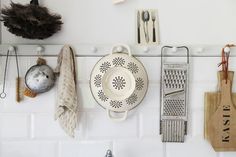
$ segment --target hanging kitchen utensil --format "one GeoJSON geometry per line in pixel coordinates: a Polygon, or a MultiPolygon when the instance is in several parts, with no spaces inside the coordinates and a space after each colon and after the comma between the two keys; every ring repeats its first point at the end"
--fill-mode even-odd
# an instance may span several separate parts
{"type": "Polygon", "coordinates": [[[160,133],[162,136],[162,142],[184,142],[184,137],[187,133],[187,117],[188,95],[188,77],[189,71],[188,73],[189,65],[189,49],[185,46],[177,47],[177,50],[182,49],[186,50],[186,62],[166,62],[165,59],[166,58],[164,50],[167,49],[173,49],[173,46],[163,46],[161,54],[161,101],[160,133]]]}
{"type": "Polygon", "coordinates": [[[117,121],[121,121],[127,118],[128,111],[140,104],[144,97],[146,93],[148,86],[148,77],[145,69],[141,62],[132,56],[129,46],[125,45],[120,45],[112,47],[111,54],[104,57],[97,62],[93,69],[91,73],[90,80],[90,86],[92,94],[94,98],[101,106],[107,110],[108,117],[113,120],[117,121]],[[111,114],[111,112],[122,113],[124,114],[120,117],[116,117],[111,114]],[[126,51],[123,49],[125,47],[126,51]]]}
{"type": "Polygon", "coordinates": [[[222,50],[222,60],[221,65],[223,70],[218,72],[218,77],[219,91],[215,92],[205,92],[205,125],[204,134],[205,138],[210,142],[215,151],[236,151],[236,140],[235,142],[236,134],[236,112],[234,102],[236,102],[236,93],[232,93],[232,85],[234,72],[228,70],[229,61],[230,47],[235,45],[226,45],[222,50]]]}
{"type": "Polygon", "coordinates": [[[46,60],[40,57],[39,57],[37,61],[37,64],[29,68],[30,69],[26,72],[25,79],[25,85],[26,87],[24,93],[27,96],[32,97],[36,97],[37,94],[46,92],[50,90],[54,85],[56,79],[55,76],[54,72],[52,68],[46,64],[46,60]]]}
{"type": "Polygon", "coordinates": [[[8,65],[8,61],[10,53],[10,52],[14,52],[16,64],[17,73],[16,84],[16,101],[19,102],[21,101],[20,92],[20,83],[21,79],[20,76],[19,71],[18,56],[16,51],[14,47],[9,47],[8,52],[7,50],[5,65],[4,71],[3,86],[2,92],[0,93],[0,97],[1,99],[5,99],[7,95],[5,91],[6,83],[6,78],[8,65]]]}
{"type": "Polygon", "coordinates": [[[62,21],[61,20],[61,16],[53,13],[50,13],[48,9],[45,7],[39,6],[38,0],[30,0],[30,4],[24,5],[17,3],[11,2],[10,7],[2,9],[2,18],[1,20],[8,29],[8,31],[16,35],[16,36],[20,36],[24,38],[33,39],[44,39],[49,37],[60,30],[61,30],[62,21]]]}

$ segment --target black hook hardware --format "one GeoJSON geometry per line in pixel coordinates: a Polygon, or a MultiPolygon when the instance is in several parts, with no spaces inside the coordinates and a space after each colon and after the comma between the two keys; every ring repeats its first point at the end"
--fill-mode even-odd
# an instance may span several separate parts
{"type": "Polygon", "coordinates": [[[39,5],[39,4],[38,0],[31,0],[30,3],[30,4],[35,5],[39,5]]]}

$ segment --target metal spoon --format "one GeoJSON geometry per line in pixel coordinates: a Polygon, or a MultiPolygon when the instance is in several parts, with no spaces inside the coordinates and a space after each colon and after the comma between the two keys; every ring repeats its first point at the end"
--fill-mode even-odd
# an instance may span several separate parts
{"type": "Polygon", "coordinates": [[[142,19],[144,23],[144,29],[145,37],[147,44],[149,42],[149,38],[148,27],[148,23],[150,19],[150,15],[148,11],[143,11],[142,14],[142,19]]]}

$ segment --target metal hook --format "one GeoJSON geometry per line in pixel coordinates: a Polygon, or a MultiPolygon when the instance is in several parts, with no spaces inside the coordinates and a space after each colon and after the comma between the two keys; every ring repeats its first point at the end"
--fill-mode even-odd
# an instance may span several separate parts
{"type": "Polygon", "coordinates": [[[118,4],[124,2],[126,0],[113,0],[113,4],[118,4]]]}
{"type": "Polygon", "coordinates": [[[143,52],[148,53],[149,52],[149,48],[148,47],[144,47],[143,50],[143,52]]]}
{"type": "Polygon", "coordinates": [[[200,47],[196,49],[197,54],[198,53],[202,53],[204,50],[204,48],[200,47]]]}
{"type": "Polygon", "coordinates": [[[231,53],[230,52],[230,47],[228,46],[227,45],[224,49],[224,53],[227,54],[231,53]]]}
{"type": "Polygon", "coordinates": [[[44,49],[42,46],[37,46],[36,51],[38,56],[41,57],[43,56],[42,53],[44,49]]]}
{"type": "Polygon", "coordinates": [[[8,51],[12,52],[15,51],[15,47],[13,46],[9,46],[8,51]]]}
{"type": "Polygon", "coordinates": [[[177,52],[177,47],[172,47],[172,52],[177,52]]]}
{"type": "Polygon", "coordinates": [[[185,49],[186,51],[187,62],[189,65],[189,48],[186,46],[180,46],[176,47],[170,46],[163,46],[161,49],[161,64],[163,61],[163,57],[165,57],[164,52],[164,50],[165,48],[172,49],[172,51],[177,52],[178,49],[185,49]]]}
{"type": "Polygon", "coordinates": [[[96,53],[97,52],[97,48],[94,46],[95,47],[91,47],[91,52],[96,53]]]}

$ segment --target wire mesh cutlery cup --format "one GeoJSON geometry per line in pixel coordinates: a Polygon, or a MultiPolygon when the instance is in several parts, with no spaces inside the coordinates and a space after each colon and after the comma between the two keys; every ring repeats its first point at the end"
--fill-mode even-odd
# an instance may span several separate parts
{"type": "Polygon", "coordinates": [[[184,142],[184,137],[187,133],[187,115],[188,95],[188,91],[189,57],[189,49],[184,46],[177,47],[177,50],[186,50],[185,54],[186,60],[185,62],[165,62],[166,56],[165,49],[173,49],[173,46],[163,46],[161,52],[161,89],[160,116],[160,133],[162,136],[162,142],[184,142]]]}

